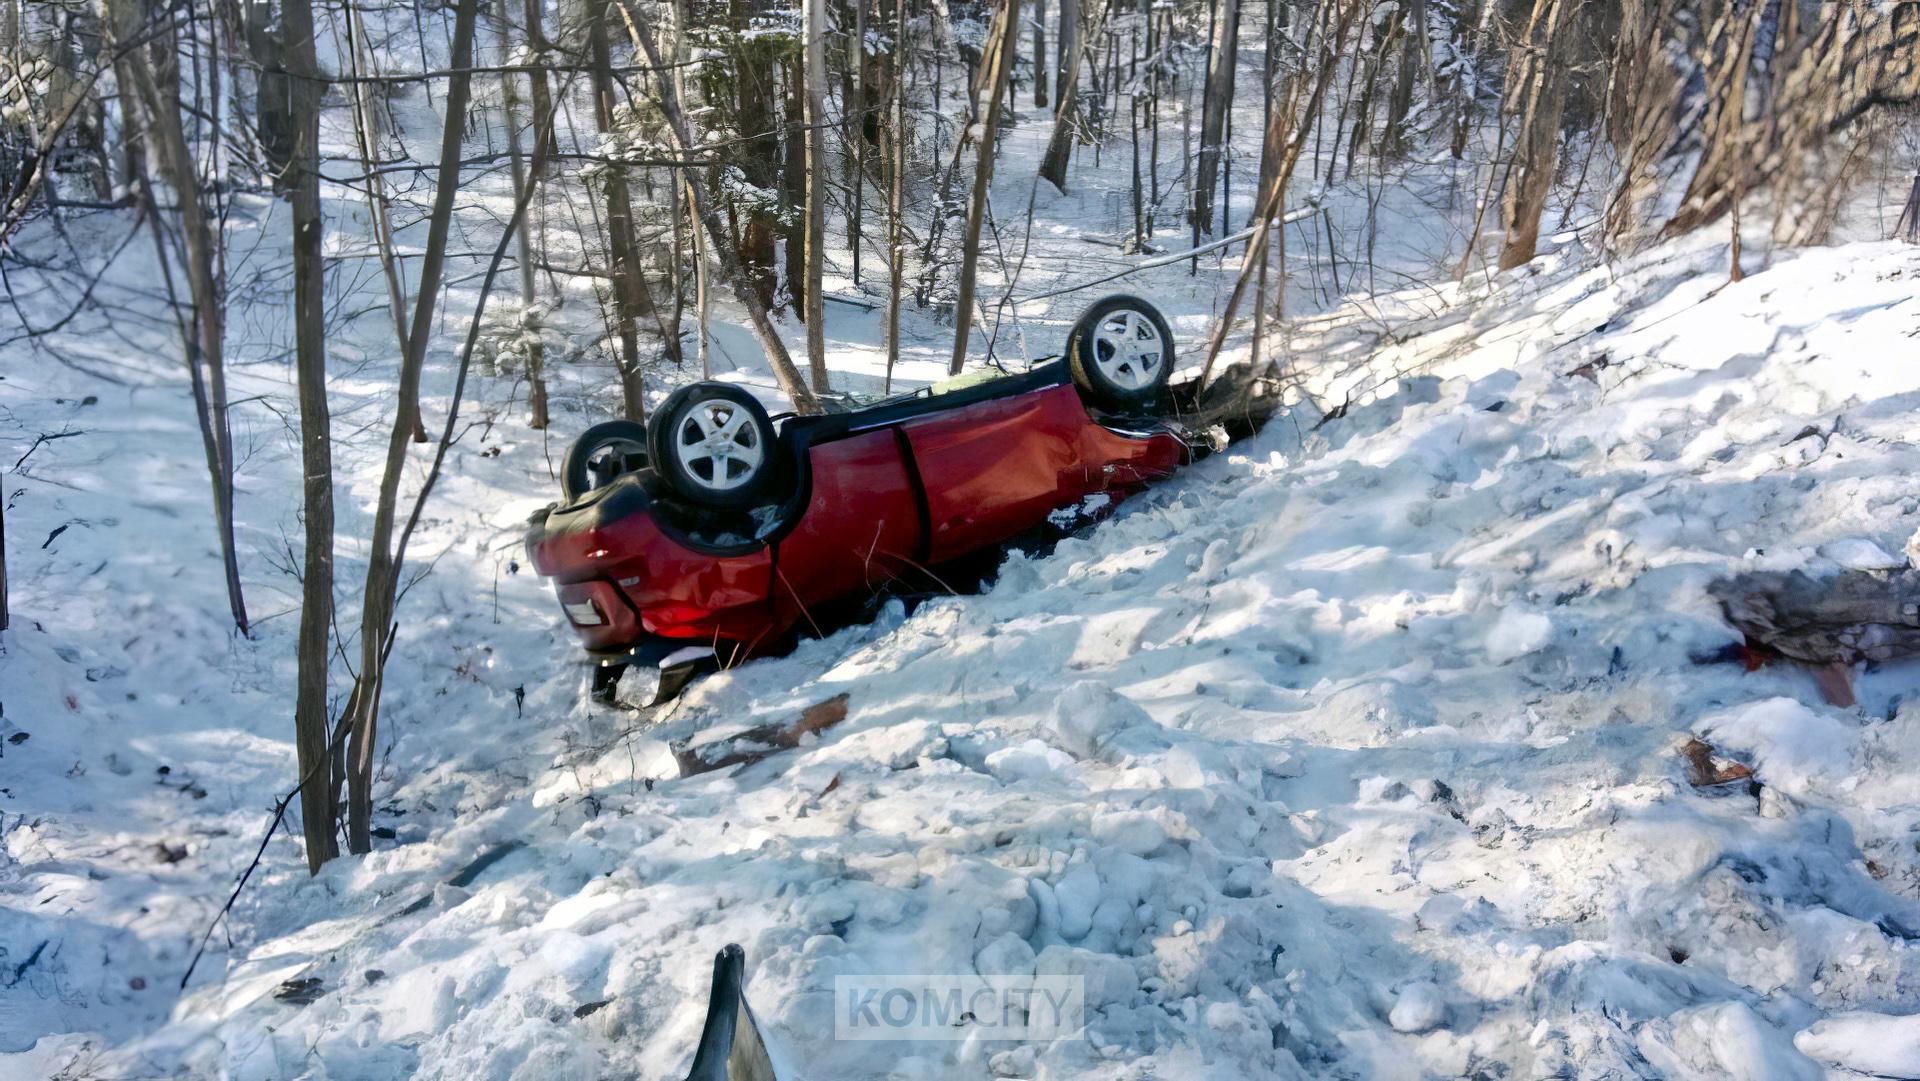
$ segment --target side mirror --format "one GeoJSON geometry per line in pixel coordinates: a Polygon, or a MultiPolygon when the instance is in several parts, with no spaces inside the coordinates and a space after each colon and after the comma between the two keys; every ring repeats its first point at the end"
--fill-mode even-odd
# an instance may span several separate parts
{"type": "Polygon", "coordinates": [[[769,1055],[744,994],[744,952],[738,944],[729,944],[715,956],[707,1015],[687,1081],[778,1081],[769,1055]]]}

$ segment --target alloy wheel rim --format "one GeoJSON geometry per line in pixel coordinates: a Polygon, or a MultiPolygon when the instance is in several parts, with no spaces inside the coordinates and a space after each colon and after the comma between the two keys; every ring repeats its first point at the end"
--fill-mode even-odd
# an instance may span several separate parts
{"type": "Polygon", "coordinates": [[[1153,321],[1138,311],[1124,310],[1114,313],[1099,323],[1094,332],[1094,361],[1101,374],[1122,390],[1139,390],[1150,386],[1155,382],[1164,361],[1162,336],[1153,321]]]}
{"type": "Polygon", "coordinates": [[[766,457],[759,429],[748,410],[737,403],[723,399],[709,399],[694,403],[678,426],[674,442],[675,454],[684,471],[704,487],[717,491],[729,491],[745,485],[755,477],[766,457]]]}

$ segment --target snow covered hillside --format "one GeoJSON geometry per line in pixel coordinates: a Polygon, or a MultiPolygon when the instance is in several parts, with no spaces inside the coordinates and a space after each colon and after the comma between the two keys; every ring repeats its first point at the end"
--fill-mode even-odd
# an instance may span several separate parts
{"type": "MultiPolygon", "coordinates": [[[[0,668],[0,1077],[679,1078],[691,1056],[714,950],[733,940],[747,949],[750,998],[776,1049],[802,1078],[1692,1077],[1920,1076],[1912,1014],[1920,1008],[1920,668],[1897,664],[1860,675],[1858,709],[1832,709],[1800,670],[1695,663],[1736,639],[1704,587],[1744,567],[1828,569],[1897,558],[1920,522],[1917,250],[1874,243],[1792,253],[1728,286],[1723,247],[1692,239],[1610,271],[1553,255],[1462,298],[1415,290],[1310,327],[1295,358],[1335,418],[1304,407],[1041,557],[1011,556],[989,593],[938,600],[707,680],[651,717],[584,711],[575,652],[545,587],[517,562],[517,523],[552,494],[545,438],[502,415],[458,447],[426,533],[439,557],[408,603],[390,682],[380,848],[308,879],[291,842],[278,838],[184,994],[173,989],[291,775],[291,618],[265,619],[257,642],[226,637],[209,530],[175,511],[204,499],[182,401],[53,366],[5,371],[10,441],[69,425],[89,433],[40,445],[26,463],[39,487],[7,518],[17,598],[0,668]],[[979,972],[1085,975],[1087,1038],[1048,1045],[835,1042],[829,1007],[836,974],[979,972]],[[744,768],[677,780],[669,741],[779,719],[844,691],[850,716],[815,743],[744,768]],[[1694,734],[1755,768],[1759,791],[1696,791],[1677,749],[1694,734]]],[[[292,484],[243,492],[261,548],[298,502],[292,484]]],[[[291,440],[260,431],[261,475],[293,476],[291,440]]],[[[372,466],[348,461],[356,515],[372,466]]]]}

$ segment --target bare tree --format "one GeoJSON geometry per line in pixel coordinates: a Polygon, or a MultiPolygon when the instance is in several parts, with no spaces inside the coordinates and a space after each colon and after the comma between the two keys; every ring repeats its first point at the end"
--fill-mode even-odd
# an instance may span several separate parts
{"type": "MultiPolygon", "coordinates": [[[[515,75],[505,72],[501,76],[504,119],[508,137],[511,172],[516,196],[529,195],[541,179],[528,174],[518,116],[520,104],[515,75]]],[[[527,344],[526,371],[528,382],[529,427],[538,430],[545,429],[550,422],[544,364],[545,345],[538,335],[531,335],[527,344]]],[[[531,229],[523,228],[517,232],[516,242],[523,318],[532,318],[537,300],[536,272],[531,229]]]]}
{"type": "MultiPolygon", "coordinates": [[[[888,125],[888,201],[889,283],[885,315],[886,335],[886,365],[883,380],[883,393],[891,393],[891,379],[900,354],[900,317],[904,280],[906,236],[904,186],[908,160],[907,91],[906,87],[907,35],[906,0],[894,0],[892,50],[890,54],[888,88],[891,110],[888,125]]],[[[1920,181],[1916,181],[1916,192],[1920,194],[1920,181]]]]}
{"type": "Polygon", "coordinates": [[[1785,0],[1625,0],[1615,56],[1609,134],[1622,161],[1622,176],[1607,210],[1607,235],[1616,247],[1639,240],[1673,236],[1716,220],[1746,193],[1770,188],[1776,205],[1775,240],[1804,243],[1824,235],[1852,170],[1846,167],[1865,137],[1860,121],[1880,109],[1920,101],[1920,4],[1838,0],[1813,13],[1785,0]]]}
{"type": "Polygon", "coordinates": [[[330,418],[326,382],[324,238],[318,160],[320,78],[310,0],[283,0],[281,54],[293,78],[288,79],[291,135],[288,182],[292,214],[296,367],[302,450],[304,539],[301,614],[298,637],[295,724],[304,844],[311,873],[338,854],[334,830],[337,816],[330,766],[328,691],[334,578],[334,518],[330,418]]]}
{"type": "Polygon", "coordinates": [[[1283,210],[1287,188],[1319,114],[1329,86],[1339,66],[1341,55],[1365,5],[1364,0],[1318,0],[1311,32],[1317,40],[1308,52],[1318,52],[1317,64],[1295,79],[1281,108],[1270,110],[1266,138],[1276,147],[1266,185],[1260,196],[1254,224],[1238,276],[1211,333],[1199,382],[1205,386],[1233,324],[1243,295],[1265,258],[1270,235],[1288,219],[1283,210]]]}
{"type": "Polygon", "coordinates": [[[804,318],[812,390],[819,394],[829,389],[824,337],[824,299],[821,292],[824,261],[827,167],[826,141],[827,137],[825,40],[827,32],[826,0],[804,0],[804,44],[806,181],[805,186],[805,259],[804,318]]]}
{"type": "MultiPolygon", "coordinates": [[[[709,248],[719,264],[720,272],[748,313],[750,326],[781,389],[802,413],[819,412],[819,401],[806,386],[770,319],[766,306],[741,271],[739,258],[724,221],[699,183],[688,186],[695,212],[706,230],[709,248]]],[[[688,159],[694,158],[697,145],[679,104],[679,100],[643,9],[636,5],[629,12],[634,43],[652,68],[658,104],[677,152],[688,159]]]]}
{"type": "Polygon", "coordinates": [[[1894,238],[1903,238],[1909,243],[1920,244],[1920,174],[1916,174],[1909,194],[1894,228],[1893,234],[1894,238]]]}
{"type": "Polygon", "coordinates": [[[950,374],[959,374],[964,365],[974,303],[980,235],[993,172],[995,137],[1012,59],[1018,44],[1019,0],[1000,0],[975,82],[975,100],[971,112],[975,118],[970,133],[977,145],[975,176],[962,240],[961,261],[954,313],[955,341],[949,365],[950,374]]]}
{"type": "MultiPolygon", "coordinates": [[[[742,179],[751,191],[774,192],[780,185],[781,128],[776,118],[780,79],[776,69],[774,45],[760,36],[749,34],[751,14],[767,0],[728,0],[732,81],[730,106],[741,143],[733,155],[742,179]]],[[[772,199],[759,198],[740,200],[729,189],[726,197],[728,216],[740,218],[739,239],[736,247],[742,267],[764,307],[773,307],[777,301],[775,263],[777,244],[782,228],[772,199]]]]}
{"type": "MultiPolygon", "coordinates": [[[[341,10],[347,38],[347,59],[353,75],[354,122],[358,152],[367,176],[363,188],[369,212],[370,226],[388,295],[389,314],[394,328],[399,355],[406,355],[408,327],[405,281],[391,223],[391,202],[384,179],[375,164],[381,159],[377,148],[378,112],[375,96],[377,84],[372,82],[374,49],[368,44],[364,16],[351,4],[341,10]]],[[[428,440],[417,399],[407,405],[411,418],[412,440],[420,444],[428,440]]]]}
{"type": "Polygon", "coordinates": [[[1033,49],[1032,56],[1033,78],[1033,103],[1036,108],[1045,108],[1049,104],[1047,54],[1048,44],[1046,22],[1048,12],[1046,0],[1035,0],[1035,12],[1033,20],[1033,49]]]}
{"type": "MultiPolygon", "coordinates": [[[[136,94],[147,118],[147,139],[154,145],[165,180],[174,191],[186,254],[192,325],[182,336],[212,489],[216,529],[219,536],[231,615],[243,636],[250,630],[242,589],[235,538],[233,498],[233,463],[224,362],[224,283],[220,239],[203,203],[196,162],[186,137],[176,82],[163,86],[145,48],[115,48],[122,74],[136,94]]],[[[144,33],[140,7],[134,0],[109,0],[109,36],[117,43],[135,41],[144,33]]],[[[154,46],[170,54],[174,42],[170,33],[156,37],[154,46]]],[[[150,222],[157,231],[159,207],[153,206],[150,222]]],[[[168,71],[177,76],[177,65],[169,64],[168,71]]]]}
{"type": "Polygon", "coordinates": [[[1431,88],[1432,79],[1426,0],[1411,0],[1402,30],[1402,45],[1394,91],[1390,97],[1381,144],[1384,151],[1397,154],[1404,151],[1408,142],[1405,123],[1413,105],[1416,77],[1424,70],[1431,88]]]}
{"type": "MultiPolygon", "coordinates": [[[[626,166],[617,163],[607,165],[602,177],[619,349],[617,364],[621,378],[622,397],[627,418],[638,422],[646,417],[644,378],[639,354],[637,318],[654,314],[654,305],[639,266],[626,166]]],[[[604,134],[615,130],[616,96],[607,29],[608,9],[615,0],[591,0],[588,34],[593,70],[595,116],[599,130],[604,134]]]]}
{"type": "Polygon", "coordinates": [[[872,73],[869,69],[869,54],[867,48],[867,11],[869,0],[849,0],[853,21],[849,31],[847,64],[843,75],[842,100],[843,163],[848,189],[848,208],[845,217],[852,283],[857,288],[861,285],[867,136],[874,119],[869,113],[872,73]]]}
{"type": "Polygon", "coordinates": [[[1215,192],[1218,183],[1224,147],[1224,132],[1233,99],[1239,30],[1240,0],[1217,0],[1217,15],[1210,54],[1201,131],[1201,144],[1196,162],[1197,176],[1192,213],[1200,231],[1212,235],[1215,192]]]}
{"type": "Polygon", "coordinates": [[[7,499],[4,487],[0,485],[0,631],[6,630],[10,622],[9,588],[7,575],[5,525],[5,506],[7,499]]]}
{"type": "Polygon", "coordinates": [[[436,183],[408,343],[399,374],[399,407],[392,427],[375,512],[361,618],[361,664],[348,711],[348,849],[360,854],[371,850],[372,774],[386,652],[397,595],[397,558],[393,545],[399,486],[412,427],[408,402],[416,400],[446,257],[453,206],[460,180],[462,136],[471,87],[478,0],[457,0],[450,70],[444,102],[444,125],[436,183]]]}
{"type": "Polygon", "coordinates": [[[1086,45],[1082,35],[1085,21],[1078,9],[1082,0],[1060,0],[1062,8],[1062,54],[1060,70],[1060,88],[1053,127],[1038,174],[1065,194],[1067,170],[1078,127],[1078,88],[1081,64],[1086,45]]]}
{"type": "Polygon", "coordinates": [[[1569,18],[1569,8],[1577,7],[1582,0],[1535,0],[1529,20],[1514,49],[1508,75],[1507,111],[1518,119],[1519,127],[1504,195],[1502,211],[1504,237],[1498,263],[1501,271],[1524,264],[1534,258],[1541,219],[1557,168],[1563,99],[1562,32],[1569,18]]]}

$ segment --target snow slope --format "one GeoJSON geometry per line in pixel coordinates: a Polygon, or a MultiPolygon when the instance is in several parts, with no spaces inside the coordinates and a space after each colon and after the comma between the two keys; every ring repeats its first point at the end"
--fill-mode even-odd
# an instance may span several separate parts
{"type": "MultiPolygon", "coordinates": [[[[1733,640],[1704,585],[1745,567],[1830,567],[1864,541],[1898,553],[1920,524],[1916,250],[1877,243],[1795,253],[1726,286],[1723,248],[1696,239],[1612,269],[1582,270],[1569,250],[1459,296],[1414,291],[1306,328],[1295,357],[1330,421],[1310,403],[1041,558],[1012,555],[989,593],[935,601],[706,681],[653,717],[590,713],[549,592],[516,564],[517,523],[551,493],[545,439],[502,413],[458,450],[418,551],[440,554],[406,603],[389,700],[380,849],[310,879],[281,838],[184,995],[172,989],[291,771],[291,617],[266,619],[256,642],[227,638],[205,523],[175,519],[206,499],[191,455],[135,453],[144,440],[191,448],[191,417],[172,389],[112,388],[66,368],[9,366],[0,388],[18,434],[71,421],[91,434],[41,445],[8,521],[17,613],[0,662],[0,1076],[678,1077],[691,1056],[713,950],[745,945],[753,1004],[777,1049],[808,1078],[1085,1077],[1920,1076],[1906,1017],[1920,1010],[1920,707],[1911,663],[1862,674],[1858,709],[1828,708],[1802,672],[1692,662],[1733,640]],[[980,971],[1086,976],[1087,1038],[1048,1045],[836,1043],[829,1010],[834,975],[980,971]],[[700,731],[780,719],[844,691],[852,711],[818,742],[741,769],[677,780],[665,744],[700,731]],[[1695,733],[1757,769],[1759,795],[1690,789],[1676,748],[1695,733]]],[[[263,483],[242,494],[257,547],[294,528],[295,491],[263,483]]],[[[256,430],[257,476],[288,475],[287,434],[256,430]]],[[[352,536],[370,473],[345,463],[342,536],[352,536]]],[[[254,594],[262,615],[290,605],[284,578],[254,594]]],[[[337,423],[375,423],[371,403],[337,423]]]]}

